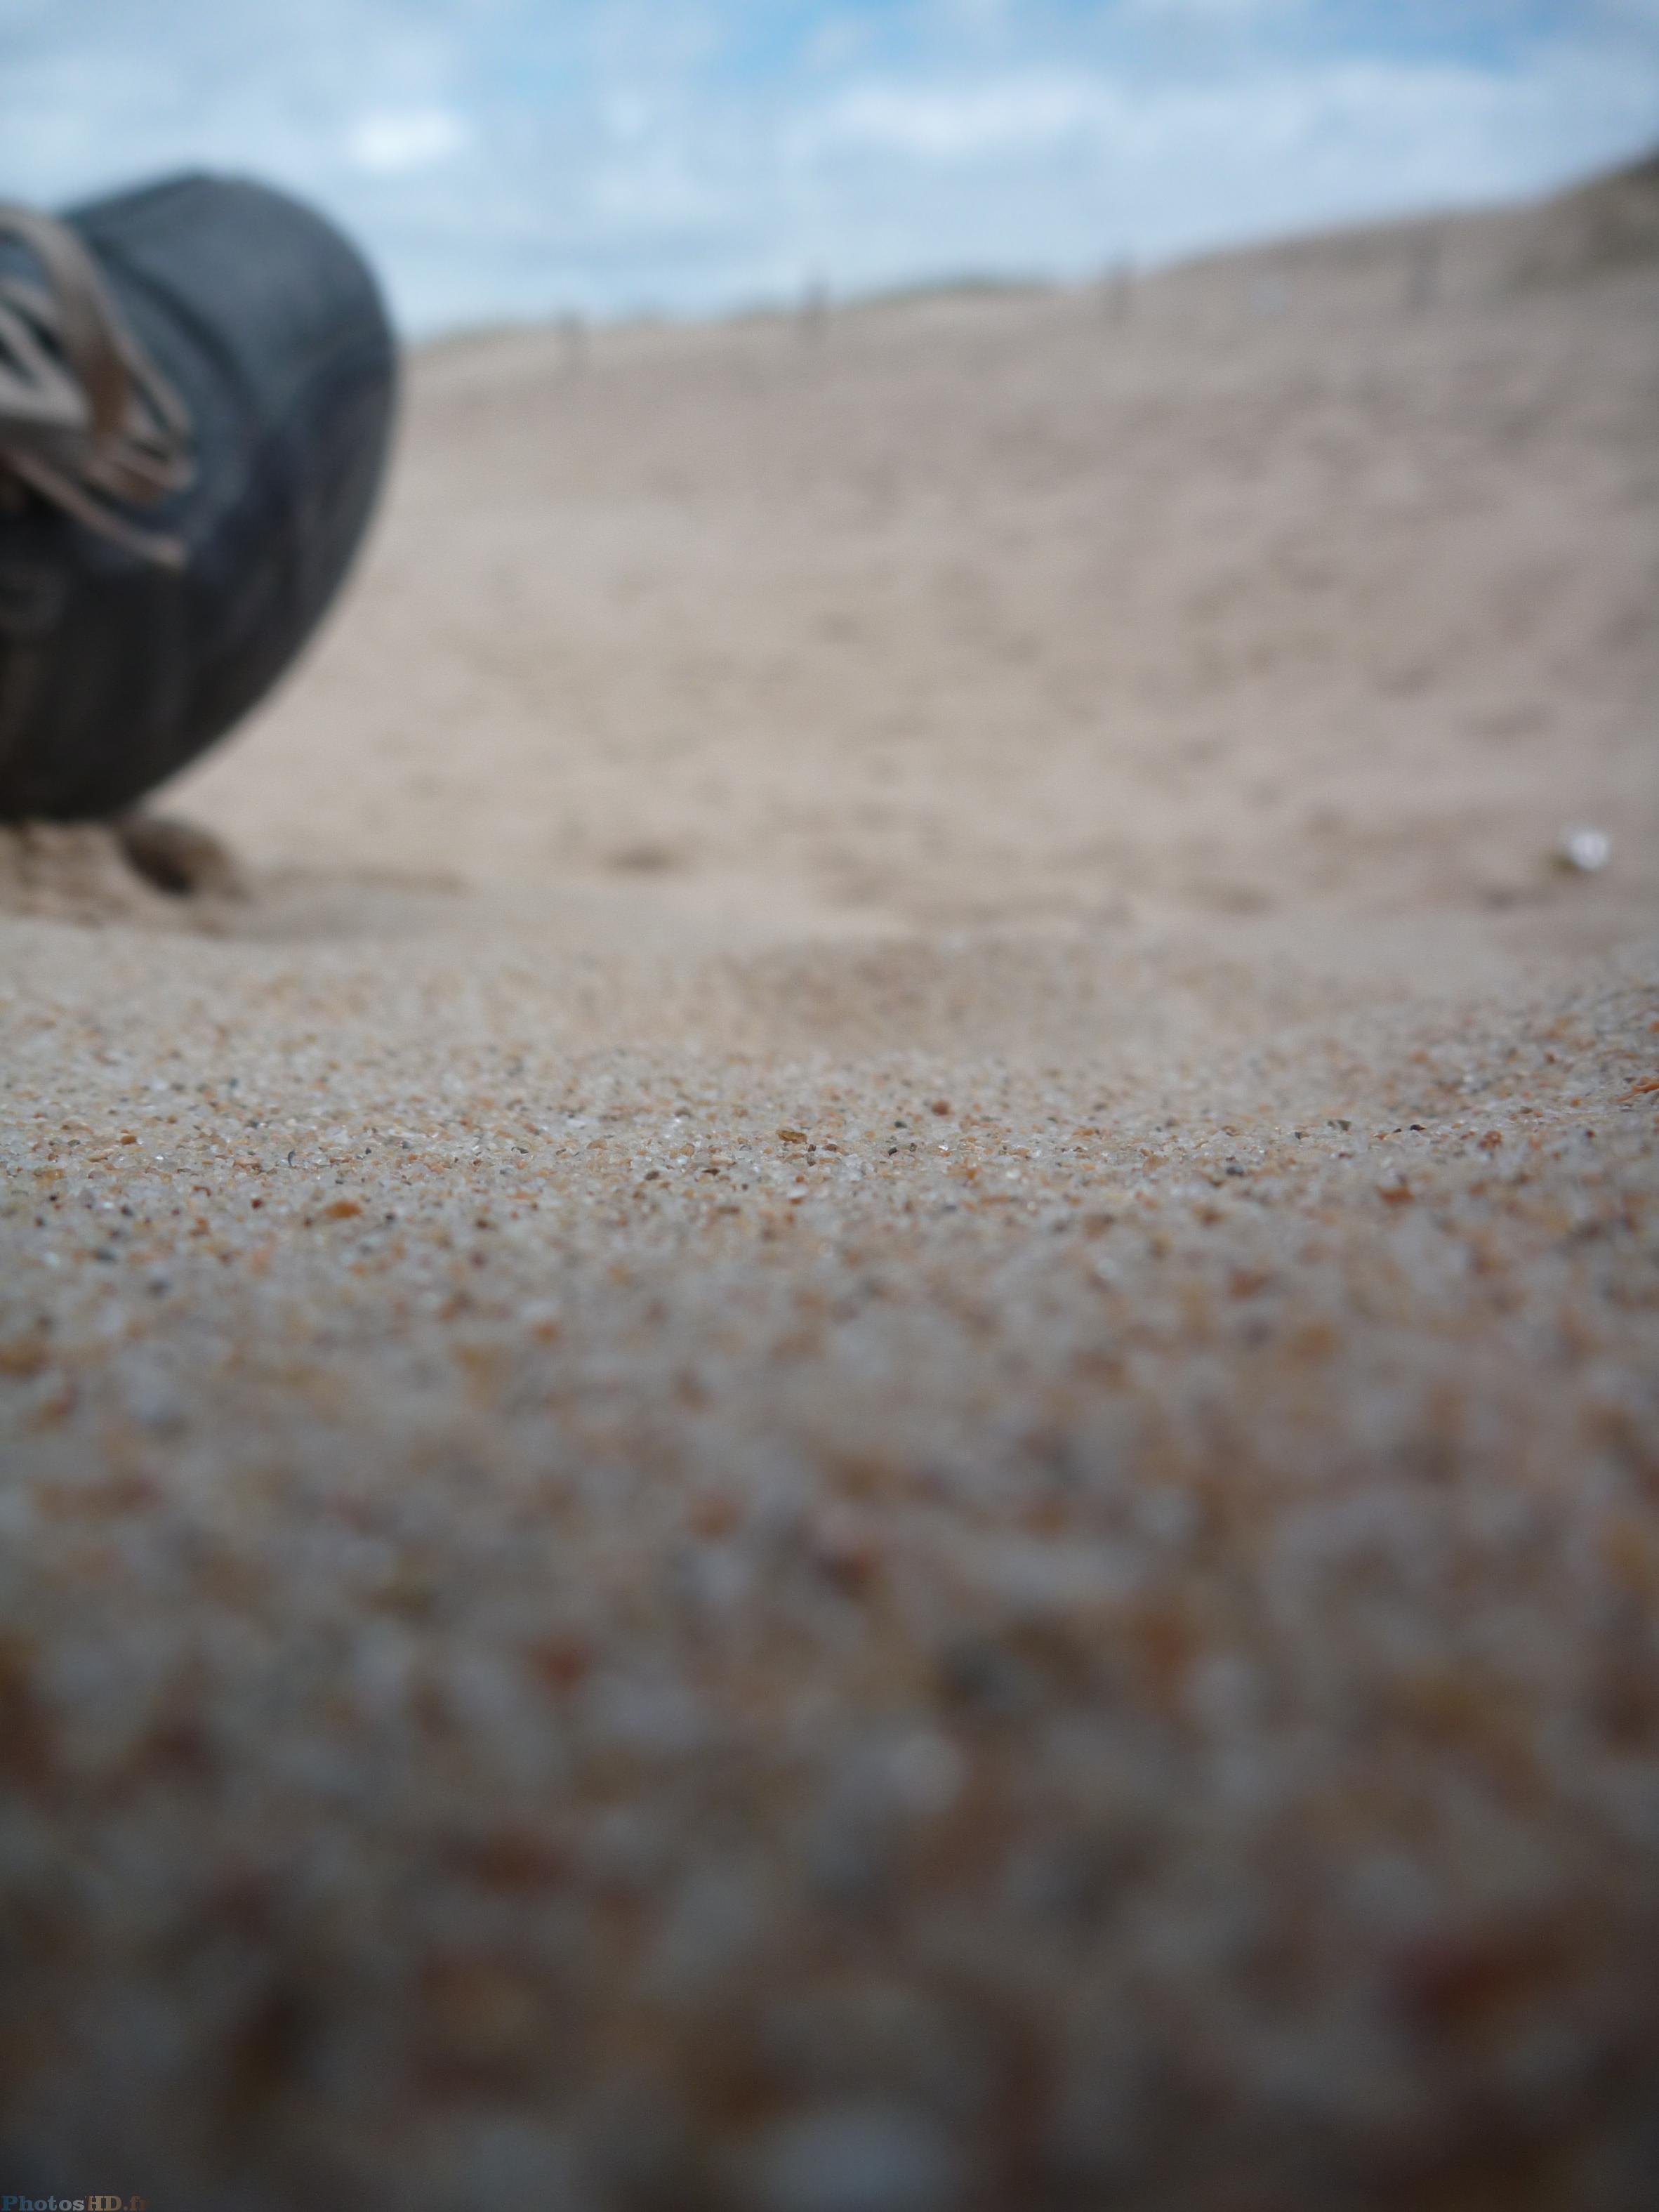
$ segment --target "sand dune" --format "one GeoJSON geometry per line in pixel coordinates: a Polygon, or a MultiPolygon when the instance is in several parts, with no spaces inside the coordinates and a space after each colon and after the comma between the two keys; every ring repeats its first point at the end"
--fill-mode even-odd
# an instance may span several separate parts
{"type": "Polygon", "coordinates": [[[398,480],[370,558],[315,657],[248,731],[164,797],[234,852],[245,881],[178,899],[137,880],[101,829],[0,838],[0,1776],[5,2145],[22,2185],[237,2212],[535,2203],[589,2212],[1098,2212],[1109,2207],[1636,2208],[1652,2197],[1659,2051],[1659,366],[1652,168],[1540,208],[1292,243],[1091,293],[963,291],[708,327],[480,333],[414,361],[398,480]],[[1575,869],[1563,833],[1608,832],[1607,866],[1575,869]]]}

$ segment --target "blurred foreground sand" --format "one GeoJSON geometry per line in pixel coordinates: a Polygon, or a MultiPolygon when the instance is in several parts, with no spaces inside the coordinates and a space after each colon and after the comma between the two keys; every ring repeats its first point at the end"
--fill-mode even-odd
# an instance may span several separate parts
{"type": "Polygon", "coordinates": [[[1659,359],[1650,185],[1595,201],[1239,256],[1101,295],[957,295],[690,331],[502,333],[432,349],[414,367],[401,471],[380,538],[336,628],[274,708],[167,799],[227,836],[253,879],[249,898],[173,902],[135,884],[95,830],[1,852],[0,1130],[0,1844],[6,2140],[38,2188],[139,2190],[168,2208],[467,2208],[519,2199],[578,2212],[1091,2212],[1108,2207],[1636,2207],[1659,2168],[1659,359]],[[1612,832],[1612,865],[1577,876],[1552,859],[1571,823],[1612,832]]]}

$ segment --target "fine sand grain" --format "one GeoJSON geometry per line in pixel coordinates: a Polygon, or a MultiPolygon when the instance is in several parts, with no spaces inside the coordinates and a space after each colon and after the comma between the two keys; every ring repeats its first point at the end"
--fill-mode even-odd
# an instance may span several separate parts
{"type": "Polygon", "coordinates": [[[1096,295],[948,295],[707,329],[489,334],[418,360],[390,513],[337,626],[272,709],[166,799],[239,855],[90,828],[0,832],[0,2189],[140,2192],[173,2212],[1637,2212],[1659,2189],[1659,443],[1651,178],[1542,210],[1297,245],[1096,295]],[[1611,835],[1603,869],[1563,856],[1575,825],[1611,835]]]}

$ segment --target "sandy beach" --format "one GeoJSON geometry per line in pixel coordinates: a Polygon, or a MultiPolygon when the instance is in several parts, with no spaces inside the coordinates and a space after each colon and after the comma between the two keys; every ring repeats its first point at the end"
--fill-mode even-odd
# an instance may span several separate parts
{"type": "Polygon", "coordinates": [[[1659,2193],[1659,187],[1652,172],[1541,208],[1306,241],[1090,290],[967,289],[706,325],[486,331],[413,358],[395,482],[370,552],[319,647],[253,723],[156,801],[222,842],[229,866],[194,896],[152,888],[101,827],[0,830],[0,2188],[141,2193],[166,2212],[1637,2212],[1659,2193]]]}

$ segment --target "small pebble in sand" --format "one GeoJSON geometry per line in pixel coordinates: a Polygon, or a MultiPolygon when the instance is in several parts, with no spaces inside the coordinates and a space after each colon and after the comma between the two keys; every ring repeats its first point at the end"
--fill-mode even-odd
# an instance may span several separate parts
{"type": "Polygon", "coordinates": [[[126,817],[114,825],[116,838],[124,858],[137,874],[157,889],[176,896],[209,896],[235,900],[247,896],[246,888],[234,855],[220,839],[197,825],[174,817],[140,812],[126,817]]]}
{"type": "Polygon", "coordinates": [[[1556,866],[1564,872],[1589,874],[1599,872],[1607,866],[1612,854],[1612,842],[1607,832],[1589,825],[1575,825],[1564,830],[1555,851],[1556,866]]]}

